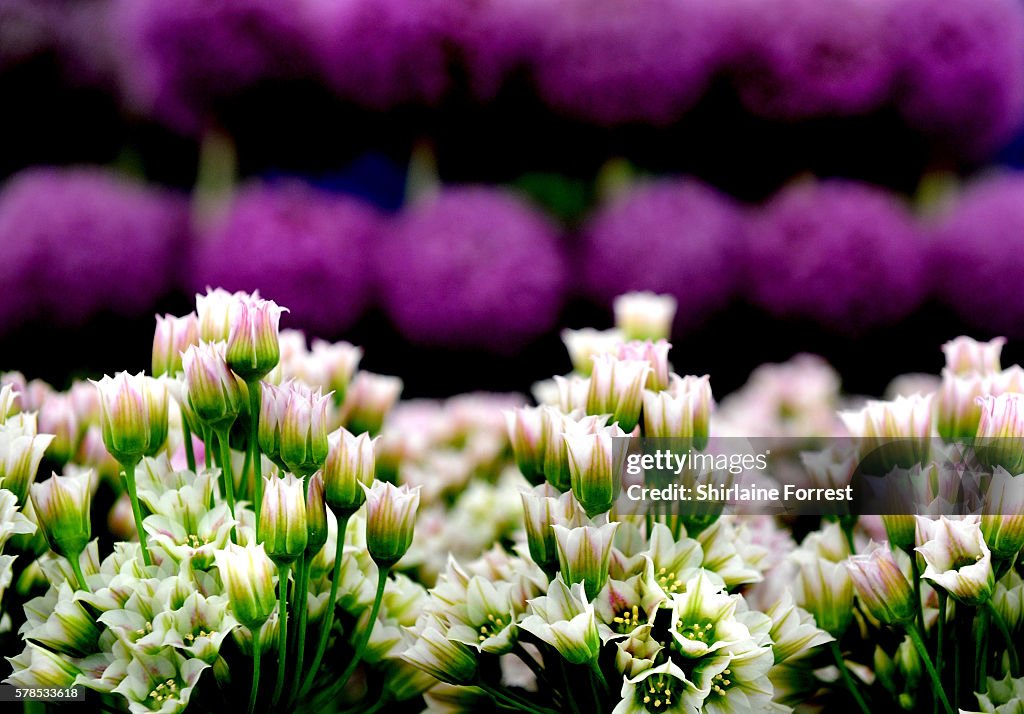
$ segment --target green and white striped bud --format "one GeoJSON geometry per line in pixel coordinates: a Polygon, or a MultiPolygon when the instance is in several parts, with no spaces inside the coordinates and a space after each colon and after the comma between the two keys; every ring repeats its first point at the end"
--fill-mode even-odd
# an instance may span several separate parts
{"type": "Polygon", "coordinates": [[[176,375],[183,370],[182,355],[190,346],[198,345],[200,340],[198,318],[194,312],[182,317],[176,317],[171,315],[157,316],[156,320],[157,324],[154,336],[152,356],[152,373],[155,377],[176,375]]]}
{"type": "Polygon", "coordinates": [[[865,554],[851,556],[845,563],[861,602],[872,616],[880,622],[891,625],[907,623],[914,619],[917,609],[914,602],[914,592],[911,584],[900,568],[887,544],[876,548],[865,554]]]}
{"type": "Polygon", "coordinates": [[[406,486],[397,487],[390,483],[377,481],[370,487],[360,484],[366,495],[367,512],[366,517],[366,542],[369,553],[379,567],[391,567],[404,556],[412,542],[420,497],[419,486],[411,490],[406,486]]]}
{"type": "Polygon", "coordinates": [[[183,364],[187,397],[191,409],[200,421],[216,431],[230,427],[245,407],[247,396],[242,381],[230,369],[225,358],[225,345],[221,343],[203,343],[188,348],[183,357],[183,364]]]}
{"type": "Polygon", "coordinates": [[[286,474],[282,477],[271,475],[264,478],[264,493],[259,516],[259,531],[268,555],[279,566],[291,563],[303,554],[308,542],[306,503],[303,481],[291,474],[286,474]]]}
{"type": "Polygon", "coordinates": [[[249,383],[264,377],[280,362],[279,325],[281,314],[287,310],[270,301],[251,296],[243,296],[232,301],[230,308],[230,326],[226,352],[226,360],[231,369],[244,380],[249,383]]]}
{"type": "Polygon", "coordinates": [[[370,486],[373,482],[375,471],[375,443],[379,437],[372,438],[365,432],[356,437],[342,427],[328,435],[328,452],[323,469],[324,494],[326,502],[337,516],[352,515],[365,501],[365,494],[360,485],[370,486]]]}
{"type": "Polygon", "coordinates": [[[241,546],[230,543],[223,549],[215,552],[215,561],[235,618],[249,629],[255,631],[265,623],[275,609],[276,601],[273,579],[274,566],[265,549],[264,544],[241,546]]]}
{"type": "Polygon", "coordinates": [[[37,520],[49,546],[56,553],[70,559],[77,559],[91,539],[90,511],[92,494],[91,483],[93,476],[90,470],[75,475],[61,476],[53,474],[50,479],[31,485],[31,496],[37,520]]]}
{"type": "Polygon", "coordinates": [[[131,375],[122,371],[113,377],[107,376],[93,384],[97,387],[100,399],[102,433],[104,444],[111,455],[123,464],[137,463],[142,457],[155,455],[165,443],[168,432],[168,391],[165,382],[141,374],[131,375]]]}

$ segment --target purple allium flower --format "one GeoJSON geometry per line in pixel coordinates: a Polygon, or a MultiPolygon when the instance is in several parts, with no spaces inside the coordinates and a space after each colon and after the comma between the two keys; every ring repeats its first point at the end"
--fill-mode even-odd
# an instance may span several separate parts
{"type": "Polygon", "coordinates": [[[569,0],[550,4],[543,17],[544,46],[534,68],[541,96],[556,108],[580,118],[606,124],[633,122],[669,123],[677,119],[699,99],[722,60],[721,14],[718,3],[695,0],[569,0]]]}
{"type": "Polygon", "coordinates": [[[375,109],[385,109],[405,103],[435,103],[449,86],[448,57],[445,42],[452,18],[462,14],[451,0],[310,0],[307,15],[308,31],[314,56],[329,85],[348,99],[375,109]]]}
{"type": "Polygon", "coordinates": [[[543,52],[544,20],[552,5],[545,0],[462,0],[456,5],[464,11],[458,16],[452,14],[449,32],[461,62],[460,69],[466,73],[472,90],[480,99],[491,100],[496,96],[503,82],[515,72],[525,70],[543,52]]]}
{"type": "Polygon", "coordinates": [[[456,347],[481,347],[511,351],[553,327],[565,297],[566,266],[557,228],[521,199],[502,191],[478,187],[450,188],[407,209],[395,222],[391,234],[382,242],[378,257],[379,284],[386,309],[398,328],[411,340],[420,343],[456,347]]]}
{"type": "Polygon", "coordinates": [[[645,290],[674,295],[678,301],[677,324],[691,325],[701,322],[707,313],[723,306],[730,298],[737,282],[736,250],[743,228],[741,213],[728,198],[692,179],[656,181],[635,186],[600,209],[584,227],[581,260],[585,292],[609,306],[614,297],[628,291],[645,290]]]}
{"type": "Polygon", "coordinates": [[[797,183],[781,191],[751,219],[745,255],[750,299],[777,316],[818,320],[838,329],[853,331],[898,320],[912,310],[925,295],[925,248],[918,229],[910,213],[897,198],[878,188],[847,181],[831,180],[817,183],[797,183]]]}
{"type": "Polygon", "coordinates": [[[9,324],[44,318],[60,323],[80,322],[101,310],[136,315],[150,311],[158,298],[175,289],[188,239],[188,214],[185,200],[137,185],[116,175],[97,169],[45,169],[30,169],[12,178],[0,193],[0,243],[4,248],[4,259],[0,261],[0,322],[9,324]]]}
{"type": "Polygon", "coordinates": [[[292,75],[309,65],[304,50],[303,21],[294,4],[267,0],[115,0],[112,18],[120,46],[125,91],[129,99],[141,109],[180,131],[195,132],[202,129],[216,103],[263,80],[292,75]]]}
{"type": "Polygon", "coordinates": [[[979,181],[967,189],[933,232],[932,261],[935,295],[953,307],[966,320],[975,325],[1003,334],[1024,335],[1024,296],[1020,289],[1021,277],[1024,273],[1024,172],[993,176],[979,181]]]}
{"type": "Polygon", "coordinates": [[[888,98],[894,71],[886,34],[886,13],[891,0],[783,0],[776,2],[761,0],[734,0],[733,6],[736,36],[734,62],[739,93],[745,105],[759,115],[792,119],[834,114],[862,113],[874,109],[888,98]]]}
{"type": "Polygon", "coordinates": [[[113,47],[107,36],[110,0],[0,0],[0,69],[42,54],[52,54],[58,59],[66,75],[77,84],[96,85],[109,85],[113,83],[115,72],[113,47]]]}
{"type": "Polygon", "coordinates": [[[354,325],[369,302],[372,279],[372,264],[367,255],[378,238],[381,219],[375,210],[355,198],[322,192],[297,181],[277,184],[252,184],[238,192],[225,216],[201,236],[193,276],[193,287],[198,291],[209,285],[231,290],[260,291],[261,296],[289,309],[288,324],[326,335],[335,334],[354,325]]]}
{"type": "Polygon", "coordinates": [[[997,148],[1012,136],[1024,116],[1024,5],[1018,0],[902,0],[894,4],[890,22],[894,39],[893,45],[901,71],[898,103],[905,117],[916,127],[941,136],[959,149],[978,156],[997,148]]]}

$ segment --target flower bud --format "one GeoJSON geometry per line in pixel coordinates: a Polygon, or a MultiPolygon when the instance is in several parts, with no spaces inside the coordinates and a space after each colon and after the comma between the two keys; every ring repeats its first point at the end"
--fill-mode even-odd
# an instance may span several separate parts
{"type": "Polygon", "coordinates": [[[617,422],[625,432],[631,432],[638,422],[642,406],[642,393],[652,367],[645,360],[622,360],[610,355],[599,355],[594,357],[587,402],[587,413],[595,415],[610,414],[612,422],[617,422]]]}
{"type": "Polygon", "coordinates": [[[552,525],[573,526],[582,525],[582,514],[577,503],[571,493],[562,494],[548,483],[544,483],[531,490],[521,492],[528,548],[533,561],[551,576],[559,570],[557,541],[552,525]]]}
{"type": "Polygon", "coordinates": [[[848,627],[852,615],[854,588],[849,572],[843,563],[835,563],[807,551],[797,551],[794,555],[795,562],[799,568],[794,596],[797,604],[812,614],[818,627],[836,638],[840,637],[848,627]]]}
{"type": "Polygon", "coordinates": [[[511,444],[518,468],[525,478],[532,483],[538,483],[544,479],[544,455],[545,449],[542,407],[519,407],[504,413],[509,440],[511,444]]]}
{"type": "Polygon", "coordinates": [[[631,360],[646,361],[651,367],[645,387],[651,390],[658,391],[669,388],[671,371],[668,356],[671,346],[666,340],[658,340],[657,342],[645,341],[633,341],[622,344],[617,355],[620,360],[631,360]]]}
{"type": "Polygon", "coordinates": [[[44,433],[53,434],[54,438],[47,451],[47,455],[52,461],[64,464],[72,460],[77,451],[80,434],[78,419],[70,399],[67,395],[55,393],[47,398],[40,407],[37,417],[39,430],[44,433]]]}
{"type": "Polygon", "coordinates": [[[940,436],[948,442],[960,440],[973,440],[977,432],[981,416],[981,406],[978,402],[978,398],[990,393],[992,378],[975,375],[957,376],[945,368],[942,373],[942,382],[935,396],[936,412],[936,428],[940,436]]]}
{"type": "Polygon", "coordinates": [[[568,459],[568,448],[562,434],[591,434],[604,425],[605,417],[591,416],[577,419],[551,407],[541,407],[543,434],[543,441],[545,445],[544,462],[544,472],[547,482],[563,493],[571,489],[571,472],[568,459]]]}
{"type": "Polygon", "coordinates": [[[328,540],[328,525],[324,492],[324,482],[322,473],[319,472],[310,477],[307,487],[306,499],[307,539],[306,552],[312,556],[319,552],[328,540]]]}
{"type": "Polygon", "coordinates": [[[872,467],[881,470],[876,473],[888,472],[893,468],[909,468],[927,461],[930,451],[931,427],[931,396],[914,395],[910,397],[898,397],[892,401],[869,401],[865,407],[856,412],[841,412],[840,416],[851,435],[861,440],[861,456],[870,458],[872,467]]]}
{"type": "Polygon", "coordinates": [[[288,468],[281,459],[281,429],[288,398],[288,390],[265,382],[261,382],[261,408],[259,416],[258,433],[258,440],[261,452],[284,470],[288,468]]]}
{"type": "Polygon", "coordinates": [[[602,331],[591,328],[584,328],[579,330],[564,329],[561,333],[561,339],[568,352],[574,371],[582,376],[590,376],[593,366],[593,358],[598,355],[616,355],[625,339],[621,331],[615,329],[602,331]]]}
{"type": "Polygon", "coordinates": [[[0,486],[14,494],[20,506],[24,506],[31,485],[35,480],[39,466],[44,454],[55,436],[48,434],[37,434],[33,420],[24,422],[12,419],[0,426],[0,486]]]}
{"type": "Polygon", "coordinates": [[[367,433],[354,436],[342,427],[328,435],[328,454],[322,471],[326,502],[338,516],[352,515],[365,501],[365,494],[360,485],[370,486],[373,482],[375,471],[375,444],[377,437],[371,439],[367,433]]]}
{"type": "Polygon", "coordinates": [[[156,377],[167,375],[173,376],[183,370],[182,355],[190,346],[199,344],[199,327],[197,315],[193,312],[183,317],[176,317],[171,315],[157,316],[157,324],[154,336],[152,358],[152,374],[156,377]]]}
{"type": "Polygon", "coordinates": [[[1002,468],[996,468],[983,495],[981,528],[984,539],[996,560],[1012,560],[1024,545],[1024,479],[1010,474],[1002,468]]]}
{"type": "Polygon", "coordinates": [[[247,299],[259,299],[259,294],[256,290],[250,295],[244,292],[231,293],[221,288],[213,289],[207,288],[206,295],[196,294],[196,309],[200,340],[207,342],[227,342],[230,336],[232,308],[236,301],[247,299]]]}
{"type": "Polygon", "coordinates": [[[344,401],[349,385],[363,355],[363,350],[346,342],[330,343],[323,340],[313,340],[312,349],[304,365],[304,381],[311,384],[321,386],[324,390],[333,391],[335,402],[340,404],[344,401]]]}
{"type": "Polygon", "coordinates": [[[652,292],[631,292],[615,298],[613,305],[616,327],[620,329],[629,340],[657,340],[669,338],[677,307],[677,300],[672,295],[659,295],[652,292]]]}
{"type": "Polygon", "coordinates": [[[946,368],[955,375],[981,375],[992,374],[1000,371],[1000,361],[1001,351],[1006,342],[1005,338],[996,338],[988,342],[979,342],[969,337],[961,336],[946,343],[941,347],[946,359],[946,368]]]}
{"type": "MultiPolygon", "coordinates": [[[[553,382],[555,389],[555,400],[550,405],[559,407],[563,412],[568,413],[577,411],[581,413],[585,412],[590,388],[590,378],[571,374],[569,377],[555,376],[553,382]]],[[[540,404],[550,404],[541,400],[540,404]]]]}
{"type": "Polygon", "coordinates": [[[989,546],[994,557],[1005,560],[1012,559],[1024,546],[1024,515],[982,515],[981,526],[985,541],[989,546]]]}
{"type": "Polygon", "coordinates": [[[2,425],[9,416],[13,416],[18,410],[18,403],[20,398],[20,394],[14,390],[13,386],[9,384],[2,384],[0,387],[0,425],[2,425]]]}
{"type": "Polygon", "coordinates": [[[400,656],[403,660],[428,673],[440,681],[456,685],[472,684],[476,676],[477,664],[475,653],[465,645],[449,640],[434,624],[430,624],[420,633],[416,635],[414,644],[400,656]]]}
{"type": "Polygon", "coordinates": [[[1024,394],[1014,393],[1008,393],[997,396],[981,397],[977,400],[982,409],[976,437],[975,450],[980,461],[991,468],[1001,466],[1012,474],[1018,474],[1024,471],[1024,394]]]}
{"type": "Polygon", "coordinates": [[[583,583],[588,599],[594,599],[607,582],[611,551],[615,533],[619,525],[616,521],[602,526],[582,526],[569,528],[559,525],[552,526],[556,539],[561,575],[567,584],[583,583]]]}
{"type": "Polygon", "coordinates": [[[215,561],[235,618],[249,629],[255,631],[265,623],[274,610],[276,602],[273,578],[273,565],[265,550],[264,544],[241,546],[229,543],[225,548],[214,553],[215,561]]]}
{"type": "Polygon", "coordinates": [[[280,315],[286,310],[272,301],[258,299],[257,297],[244,296],[232,301],[230,308],[230,328],[226,351],[226,360],[231,369],[245,381],[251,383],[264,377],[277,365],[280,359],[279,330],[280,315]]]}
{"type": "Polygon", "coordinates": [[[562,434],[567,446],[571,477],[571,490],[590,518],[609,511],[619,496],[621,484],[621,475],[626,453],[625,445],[620,442],[616,445],[615,438],[626,435],[617,425],[603,428],[594,434],[562,434]]]}
{"type": "Polygon", "coordinates": [[[155,455],[166,441],[168,430],[168,392],[165,382],[139,374],[134,376],[122,371],[113,377],[106,376],[98,382],[93,382],[99,391],[103,440],[109,453],[122,463],[136,463],[144,456],[155,455]]]}
{"type": "Polygon", "coordinates": [[[420,497],[419,488],[410,489],[406,486],[397,487],[390,483],[375,481],[371,487],[360,484],[366,495],[367,503],[366,526],[366,542],[369,553],[379,567],[391,567],[404,556],[412,542],[420,497]]]}
{"type": "Polygon", "coordinates": [[[662,437],[682,440],[699,450],[706,446],[709,434],[709,425],[713,402],[708,376],[698,378],[694,377],[675,378],[672,383],[673,387],[671,391],[655,392],[646,389],[643,395],[644,413],[644,437],[662,437]]]}
{"type": "Polygon", "coordinates": [[[885,528],[890,543],[895,547],[905,550],[912,548],[915,544],[916,523],[914,515],[881,515],[881,519],[885,528]]]}
{"type": "Polygon", "coordinates": [[[286,474],[282,477],[271,475],[264,478],[264,493],[259,516],[259,531],[268,555],[279,565],[289,564],[303,554],[308,542],[306,503],[303,481],[292,474],[286,474]]]}
{"type": "Polygon", "coordinates": [[[861,601],[869,613],[880,622],[891,625],[907,623],[914,619],[916,612],[913,588],[895,560],[887,545],[878,547],[865,554],[851,556],[846,562],[853,584],[861,601]]]}
{"type": "Polygon", "coordinates": [[[92,471],[62,477],[54,473],[50,479],[31,485],[31,496],[37,520],[50,547],[54,552],[69,559],[77,558],[83,551],[91,538],[90,512],[92,493],[91,487],[92,471]]]}
{"type": "Polygon", "coordinates": [[[198,419],[216,431],[230,427],[243,409],[247,398],[240,379],[230,370],[225,359],[225,347],[223,343],[202,343],[192,346],[183,354],[183,364],[187,397],[190,407],[198,419]]]}
{"type": "Polygon", "coordinates": [[[398,378],[361,371],[354,378],[345,397],[341,412],[341,421],[348,430],[354,434],[366,432],[373,436],[379,433],[385,417],[399,397],[403,387],[402,381],[398,378]]]}
{"type": "Polygon", "coordinates": [[[922,555],[926,564],[922,577],[934,585],[940,587],[959,602],[969,605],[979,605],[985,603],[991,596],[995,586],[995,580],[991,560],[991,552],[982,535],[979,523],[975,520],[949,520],[943,516],[935,521],[918,516],[918,524],[928,523],[919,530],[928,541],[914,550],[922,555]]]}
{"type": "MultiPolygon", "coordinates": [[[[280,458],[293,473],[304,476],[310,475],[323,467],[328,451],[327,418],[327,406],[331,398],[330,394],[324,396],[319,389],[313,391],[300,383],[292,381],[283,386],[280,391],[284,396],[284,412],[280,415],[280,458]]],[[[278,401],[279,410],[281,405],[278,401]]]]}

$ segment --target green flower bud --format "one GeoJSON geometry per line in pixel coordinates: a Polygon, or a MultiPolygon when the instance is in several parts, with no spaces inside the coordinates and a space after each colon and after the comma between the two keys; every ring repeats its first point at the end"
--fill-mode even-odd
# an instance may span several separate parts
{"type": "Polygon", "coordinates": [[[229,427],[243,410],[247,399],[243,383],[229,368],[225,359],[225,347],[223,343],[203,343],[191,346],[182,357],[185,379],[185,386],[189,404],[198,419],[216,431],[229,427]]]}
{"type": "Polygon", "coordinates": [[[199,344],[199,329],[197,316],[194,312],[182,317],[176,317],[171,315],[157,316],[157,324],[154,336],[152,359],[152,373],[155,377],[175,375],[183,370],[182,355],[190,346],[199,344]]]}
{"type": "Polygon", "coordinates": [[[279,328],[280,315],[286,310],[272,301],[246,296],[232,302],[230,310],[230,328],[226,353],[227,361],[232,370],[248,383],[257,380],[267,375],[280,361],[279,328]]]}
{"type": "Polygon", "coordinates": [[[360,485],[370,486],[373,482],[375,470],[375,443],[378,437],[372,438],[365,432],[356,437],[342,427],[328,435],[328,454],[322,471],[325,491],[326,502],[337,515],[352,515],[365,501],[365,495],[360,485]]]}
{"type": "Polygon", "coordinates": [[[584,526],[569,528],[559,525],[551,526],[556,538],[562,579],[571,584],[583,583],[588,600],[596,597],[607,581],[612,545],[619,523],[614,522],[599,526],[584,526]]]}
{"type": "Polygon", "coordinates": [[[617,297],[614,301],[613,306],[616,327],[621,330],[627,340],[653,340],[666,339],[670,337],[672,324],[676,314],[677,302],[673,296],[656,294],[652,292],[632,292],[617,297]]]}
{"type": "Polygon", "coordinates": [[[981,413],[976,437],[975,450],[980,461],[991,468],[1002,467],[1011,474],[1018,474],[1024,471],[1024,395],[1017,393],[1008,393],[997,396],[980,397],[981,413]]]}
{"type": "Polygon", "coordinates": [[[616,424],[592,434],[562,434],[567,447],[571,478],[572,492],[590,518],[609,511],[620,495],[621,477],[626,450],[621,442],[616,449],[614,439],[626,435],[616,424]]]}
{"type": "MultiPolygon", "coordinates": [[[[331,399],[331,395],[322,395],[319,389],[314,391],[297,382],[289,382],[280,391],[285,395],[284,410],[280,417],[280,457],[291,472],[303,476],[308,476],[323,467],[328,453],[327,406],[331,399]]],[[[281,404],[280,400],[277,406],[280,410],[281,404]]]]}
{"type": "Polygon", "coordinates": [[[320,551],[328,540],[328,525],[324,492],[323,474],[319,472],[310,477],[307,487],[306,504],[307,532],[308,536],[306,550],[309,555],[314,555],[320,551]]]}
{"type": "Polygon", "coordinates": [[[541,482],[544,477],[544,458],[545,448],[543,422],[543,413],[541,407],[521,407],[504,412],[508,435],[519,470],[533,484],[541,482]]]}
{"type": "Polygon", "coordinates": [[[650,364],[645,360],[625,360],[606,354],[594,356],[586,409],[587,413],[593,415],[610,414],[612,422],[617,422],[622,429],[628,432],[633,430],[638,423],[642,407],[642,394],[651,370],[650,364]]]}
{"type": "Polygon", "coordinates": [[[37,519],[48,544],[53,551],[69,559],[77,558],[85,548],[91,538],[90,510],[92,493],[91,487],[92,471],[87,471],[79,474],[64,476],[53,475],[48,480],[31,485],[31,495],[37,519]]]}
{"type": "Polygon", "coordinates": [[[890,542],[894,546],[906,550],[912,548],[915,544],[916,521],[913,515],[882,515],[881,518],[890,542]]]}
{"type": "Polygon", "coordinates": [[[259,531],[263,539],[267,554],[279,565],[289,564],[302,555],[306,548],[308,541],[306,504],[303,481],[290,474],[285,474],[282,478],[272,475],[264,478],[264,493],[259,520],[259,531]]]}
{"type": "Polygon", "coordinates": [[[866,554],[852,556],[847,560],[846,565],[861,602],[873,617],[884,624],[902,624],[912,621],[916,613],[913,589],[910,583],[899,567],[888,547],[881,546],[866,554]]]}
{"type": "Polygon", "coordinates": [[[266,622],[275,608],[276,600],[273,579],[273,563],[267,554],[263,544],[242,546],[229,543],[224,549],[215,552],[215,561],[235,618],[251,630],[256,630],[266,622]]]}
{"type": "Polygon", "coordinates": [[[379,375],[361,371],[353,379],[346,394],[341,413],[341,422],[350,431],[355,434],[366,432],[373,436],[379,433],[385,417],[399,397],[403,387],[401,379],[390,376],[379,375]]]}
{"type": "Polygon", "coordinates": [[[848,626],[852,616],[854,589],[850,575],[844,564],[832,562],[805,550],[794,553],[794,559],[799,569],[794,595],[797,604],[812,614],[818,627],[837,638],[841,636],[848,626]]]}
{"type": "Polygon", "coordinates": [[[419,488],[410,489],[406,486],[397,487],[389,483],[376,481],[370,488],[360,484],[366,495],[367,503],[366,538],[367,548],[371,556],[379,567],[390,567],[399,561],[405,554],[412,542],[420,497],[419,488]]]}
{"type": "Polygon", "coordinates": [[[34,419],[24,420],[12,419],[0,426],[0,486],[14,494],[19,505],[24,505],[31,485],[35,480],[42,457],[54,438],[53,434],[36,434],[34,419]]]}
{"type": "Polygon", "coordinates": [[[122,371],[113,377],[106,376],[98,382],[93,382],[99,391],[103,441],[109,453],[121,463],[135,464],[144,456],[154,455],[163,447],[168,431],[168,391],[165,382],[139,374],[134,376],[122,371]]]}

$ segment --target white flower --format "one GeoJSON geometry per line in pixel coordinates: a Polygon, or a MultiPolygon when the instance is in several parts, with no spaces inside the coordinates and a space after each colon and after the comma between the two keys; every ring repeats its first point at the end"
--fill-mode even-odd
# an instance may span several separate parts
{"type": "Polygon", "coordinates": [[[922,577],[943,589],[957,601],[970,605],[981,605],[990,598],[995,586],[990,550],[984,540],[979,523],[976,519],[966,520],[949,520],[943,516],[934,522],[918,516],[918,523],[927,522],[921,529],[922,533],[932,532],[925,543],[914,549],[923,556],[926,564],[922,577]]]}
{"type": "Polygon", "coordinates": [[[527,601],[532,614],[520,621],[519,626],[552,646],[572,664],[582,664],[594,661],[599,653],[601,643],[593,604],[588,600],[580,582],[568,587],[559,575],[548,588],[548,595],[527,601]]]}

